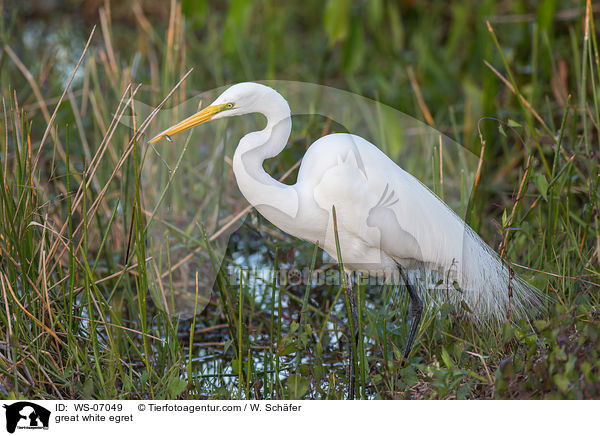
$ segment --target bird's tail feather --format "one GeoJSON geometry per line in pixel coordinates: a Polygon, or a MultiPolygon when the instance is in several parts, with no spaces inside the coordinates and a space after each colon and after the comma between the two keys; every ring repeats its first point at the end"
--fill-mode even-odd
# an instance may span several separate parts
{"type": "Polygon", "coordinates": [[[418,288],[438,301],[446,300],[458,308],[463,308],[475,322],[499,324],[507,320],[529,319],[546,311],[547,299],[540,290],[517,275],[508,264],[504,261],[471,229],[465,225],[464,243],[460,255],[452,258],[436,262],[438,266],[437,270],[431,271],[428,267],[413,269],[409,274],[412,283],[421,284],[418,288]]]}
{"type": "Polygon", "coordinates": [[[500,323],[509,318],[514,319],[528,318],[544,310],[545,304],[543,295],[541,291],[518,276],[510,266],[497,255],[473,230],[466,226],[464,257],[465,267],[460,278],[461,289],[463,290],[465,302],[479,320],[486,319],[500,323]]]}

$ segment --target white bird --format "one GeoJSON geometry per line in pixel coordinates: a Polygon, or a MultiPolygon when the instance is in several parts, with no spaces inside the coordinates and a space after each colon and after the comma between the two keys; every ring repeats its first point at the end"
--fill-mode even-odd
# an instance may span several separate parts
{"type": "MultiPolygon", "coordinates": [[[[289,105],[279,93],[270,87],[255,83],[239,83],[228,88],[209,106],[152,138],[150,143],[165,139],[207,121],[252,113],[262,113],[268,121],[264,129],[247,134],[240,141],[233,157],[233,169],[239,189],[247,200],[268,220],[283,231],[302,239],[317,244],[338,262],[332,210],[335,206],[342,263],[347,272],[354,271],[391,278],[401,276],[412,301],[412,322],[404,350],[405,358],[409,355],[421,317],[423,304],[407,273],[413,271],[428,270],[442,278],[438,288],[444,290],[444,297],[461,307],[466,305],[474,322],[502,322],[509,312],[512,319],[525,317],[542,306],[541,292],[511,272],[495,252],[460,218],[421,182],[398,166],[373,144],[356,135],[339,133],[323,136],[309,147],[300,165],[297,181],[293,186],[281,183],[264,171],[263,162],[278,155],[286,146],[291,130],[291,115],[289,105]]],[[[353,398],[353,382],[349,395],[353,398]]]]}

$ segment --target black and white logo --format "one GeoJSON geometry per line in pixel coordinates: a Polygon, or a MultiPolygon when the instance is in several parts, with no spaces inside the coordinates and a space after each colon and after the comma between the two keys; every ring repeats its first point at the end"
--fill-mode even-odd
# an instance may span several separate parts
{"type": "Polygon", "coordinates": [[[26,429],[30,430],[35,429],[48,429],[51,412],[45,408],[34,403],[25,401],[21,401],[8,405],[4,405],[6,417],[6,429],[10,434],[14,433],[16,429],[26,429]]]}

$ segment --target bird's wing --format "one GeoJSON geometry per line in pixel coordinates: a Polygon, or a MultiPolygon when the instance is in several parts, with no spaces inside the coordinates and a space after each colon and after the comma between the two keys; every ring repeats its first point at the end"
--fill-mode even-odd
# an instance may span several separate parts
{"type": "Polygon", "coordinates": [[[375,258],[385,265],[393,259],[397,261],[412,260],[429,264],[445,264],[452,255],[448,250],[454,240],[460,249],[461,220],[448,209],[441,200],[419,181],[397,165],[375,146],[362,138],[347,134],[327,135],[313,144],[305,156],[299,179],[310,179],[313,183],[313,193],[316,204],[331,214],[324,248],[331,254],[336,252],[331,215],[332,205],[336,208],[340,243],[343,257],[351,257],[356,261],[372,262],[375,258]]]}

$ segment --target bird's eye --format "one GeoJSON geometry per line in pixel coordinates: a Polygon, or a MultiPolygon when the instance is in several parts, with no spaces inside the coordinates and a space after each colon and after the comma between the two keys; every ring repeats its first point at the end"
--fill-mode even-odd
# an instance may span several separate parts
{"type": "Polygon", "coordinates": [[[224,106],[228,109],[233,108],[234,104],[233,106],[233,103],[229,103],[224,106]]]}

